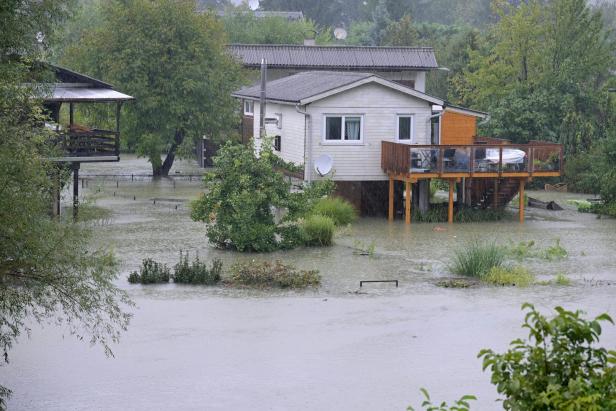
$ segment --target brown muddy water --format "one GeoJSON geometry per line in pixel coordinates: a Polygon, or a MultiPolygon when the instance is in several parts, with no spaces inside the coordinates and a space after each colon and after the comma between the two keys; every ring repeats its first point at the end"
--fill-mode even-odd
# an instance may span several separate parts
{"type": "MultiPolygon", "coordinates": [[[[189,219],[189,201],[200,194],[200,182],[181,176],[200,172],[187,162],[179,162],[177,178],[154,182],[129,175],[149,172],[145,161],[129,157],[118,164],[100,164],[82,168],[82,175],[91,175],[84,196],[112,212],[111,218],[96,225],[98,244],[112,247],[122,262],[122,275],[116,284],[127,290],[137,305],[130,327],[114,350],[115,358],[106,358],[100,347],[90,347],[52,326],[34,327],[30,338],[23,336],[10,354],[11,363],[2,369],[1,383],[13,389],[9,410],[404,410],[409,404],[420,405],[419,387],[426,387],[434,399],[450,401],[468,393],[479,397],[472,410],[500,410],[495,390],[476,356],[481,347],[503,350],[511,339],[524,336],[520,305],[530,301],[546,312],[557,305],[586,311],[593,316],[605,311],[616,316],[616,221],[578,213],[565,201],[581,195],[535,192],[528,195],[546,200],[555,200],[567,208],[559,212],[529,209],[524,226],[514,220],[494,223],[443,225],[445,231],[434,230],[435,224],[390,223],[380,218],[362,219],[337,237],[333,248],[305,248],[282,253],[244,255],[212,249],[207,243],[204,226],[189,219]],[[201,258],[221,257],[227,267],[238,259],[280,259],[304,269],[319,269],[324,280],[317,291],[252,291],[213,287],[164,285],[156,286],[129,285],[125,278],[146,256],[174,265],[180,250],[198,253],[201,258]],[[435,284],[448,275],[446,265],[454,248],[479,240],[501,243],[533,240],[541,247],[551,246],[558,237],[570,256],[557,262],[534,258],[523,263],[543,281],[564,273],[572,280],[572,286],[538,285],[527,288],[481,286],[467,289],[444,289],[435,284]],[[375,243],[374,256],[361,256],[354,252],[360,241],[365,246],[375,243]],[[398,279],[400,287],[386,284],[359,285],[359,280],[398,279]],[[121,180],[92,174],[128,174],[121,180]]],[[[605,329],[601,344],[616,349],[616,326],[605,329]]]]}

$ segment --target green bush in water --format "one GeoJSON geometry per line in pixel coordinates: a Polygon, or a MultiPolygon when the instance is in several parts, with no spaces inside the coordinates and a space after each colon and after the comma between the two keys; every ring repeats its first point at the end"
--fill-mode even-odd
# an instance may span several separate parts
{"type": "Polygon", "coordinates": [[[312,215],[305,219],[303,225],[303,230],[305,234],[306,241],[306,245],[317,246],[328,246],[332,244],[335,227],[335,223],[330,217],[319,215],[312,215]]]}
{"type": "Polygon", "coordinates": [[[494,244],[485,244],[474,241],[471,245],[465,248],[458,249],[454,251],[454,257],[449,266],[450,271],[455,274],[473,277],[484,277],[493,267],[500,267],[503,263],[505,255],[504,251],[499,247],[494,244]]]}
{"type": "Polygon", "coordinates": [[[222,262],[218,259],[214,259],[210,267],[208,267],[207,263],[201,261],[198,256],[191,262],[189,262],[189,254],[180,252],[180,259],[174,268],[174,283],[214,285],[221,280],[222,268],[222,262]]]}
{"type": "Polygon", "coordinates": [[[317,214],[331,218],[337,226],[344,226],[354,222],[357,218],[357,212],[351,203],[339,197],[326,197],[328,198],[323,198],[316,202],[312,210],[313,214],[317,214]]]}
{"type": "Polygon", "coordinates": [[[486,275],[482,277],[482,281],[490,284],[502,286],[511,286],[526,287],[532,285],[536,277],[525,268],[520,266],[510,267],[504,267],[500,266],[498,267],[493,267],[486,275]]]}
{"type": "Polygon", "coordinates": [[[548,260],[553,260],[566,258],[569,255],[565,248],[560,245],[560,239],[556,239],[554,245],[547,248],[544,252],[543,257],[548,260]]]}
{"type": "MultiPolygon", "coordinates": [[[[470,411],[470,401],[478,399],[472,395],[465,395],[463,396],[453,404],[450,406],[444,401],[437,405],[433,404],[428,392],[425,388],[420,388],[420,390],[426,399],[422,403],[422,408],[427,411],[470,411]]],[[[407,407],[407,411],[417,411],[411,406],[407,407]]]]}
{"type": "Polygon", "coordinates": [[[304,288],[312,286],[318,286],[320,283],[320,276],[317,270],[297,270],[293,265],[285,265],[280,260],[273,263],[267,262],[239,262],[232,266],[230,284],[262,288],[272,287],[283,288],[304,288]]]}
{"type": "Polygon", "coordinates": [[[307,240],[305,232],[301,222],[295,221],[290,222],[285,222],[279,225],[277,229],[277,233],[280,238],[278,244],[280,249],[293,249],[299,246],[302,246],[306,244],[307,240]]]}
{"type": "Polygon", "coordinates": [[[129,275],[128,280],[131,283],[151,284],[158,283],[165,283],[169,282],[170,276],[170,271],[166,264],[159,263],[149,258],[143,260],[139,272],[134,271],[129,275]]]}

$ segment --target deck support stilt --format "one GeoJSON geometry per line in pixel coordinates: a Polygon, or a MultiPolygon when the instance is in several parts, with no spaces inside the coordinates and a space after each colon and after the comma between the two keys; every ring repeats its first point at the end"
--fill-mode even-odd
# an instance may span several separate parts
{"type": "Polygon", "coordinates": [[[411,191],[412,193],[411,187],[412,183],[408,177],[405,182],[405,193],[406,191],[405,200],[405,223],[410,225],[411,221],[411,208],[412,198],[411,191]]]}
{"type": "Polygon", "coordinates": [[[73,218],[76,222],[78,217],[79,201],[79,173],[80,163],[73,163],[72,167],[73,169],[73,218]]]}
{"type": "Polygon", "coordinates": [[[499,181],[498,179],[494,179],[494,186],[493,205],[492,205],[494,209],[498,208],[498,203],[499,199],[498,196],[499,185],[499,181]]]}
{"type": "Polygon", "coordinates": [[[448,223],[453,223],[453,198],[455,183],[455,179],[449,179],[449,189],[448,210],[448,223]]]}
{"type": "Polygon", "coordinates": [[[389,222],[394,220],[394,181],[393,176],[389,175],[389,188],[388,209],[388,218],[389,222]]]}
{"type": "Polygon", "coordinates": [[[525,209],[524,211],[525,203],[524,199],[525,195],[524,192],[526,179],[522,178],[520,179],[519,194],[519,215],[520,223],[524,224],[525,216],[525,209]]]}

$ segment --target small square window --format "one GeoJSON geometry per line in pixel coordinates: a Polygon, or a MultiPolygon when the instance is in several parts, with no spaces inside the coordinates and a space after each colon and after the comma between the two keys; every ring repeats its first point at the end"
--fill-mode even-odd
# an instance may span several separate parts
{"type": "Polygon", "coordinates": [[[274,138],[274,150],[280,152],[281,150],[281,137],[280,135],[276,135],[274,138]]]}
{"type": "Polygon", "coordinates": [[[326,140],[342,140],[342,117],[326,117],[326,140]]]}
{"type": "Polygon", "coordinates": [[[244,103],[244,114],[249,115],[253,115],[254,113],[254,102],[249,100],[245,100],[244,103]]]}

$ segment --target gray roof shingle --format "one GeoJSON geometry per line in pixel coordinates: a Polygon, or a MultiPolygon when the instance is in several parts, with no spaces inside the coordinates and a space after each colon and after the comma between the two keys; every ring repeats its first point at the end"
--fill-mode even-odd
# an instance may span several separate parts
{"type": "Polygon", "coordinates": [[[308,69],[356,70],[373,71],[400,70],[419,70],[436,69],[438,65],[432,48],[426,47],[370,47],[348,46],[324,46],[241,44],[233,44],[228,46],[229,51],[234,55],[247,67],[259,67],[263,57],[267,60],[268,67],[275,68],[308,69]]]}
{"type": "MultiPolygon", "coordinates": [[[[266,92],[268,100],[273,100],[296,103],[302,100],[358,81],[373,76],[373,74],[366,73],[346,72],[313,71],[309,72],[303,72],[271,81],[267,82],[266,92]]],[[[257,85],[236,91],[233,95],[239,97],[260,98],[260,84],[257,85]]]]}

